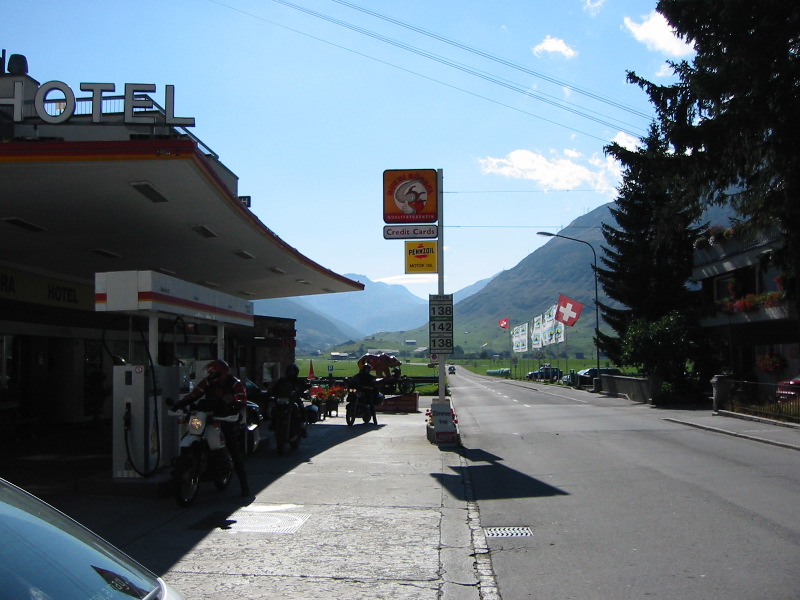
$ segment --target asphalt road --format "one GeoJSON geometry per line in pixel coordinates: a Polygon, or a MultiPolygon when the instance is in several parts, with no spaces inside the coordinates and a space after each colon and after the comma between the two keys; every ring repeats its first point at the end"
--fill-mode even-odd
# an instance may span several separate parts
{"type": "Polygon", "coordinates": [[[487,539],[500,596],[505,600],[540,599],[636,599],[771,600],[800,598],[800,452],[707,431],[664,420],[679,413],[579,391],[477,376],[463,370],[449,379],[466,456],[466,467],[487,539]]]}

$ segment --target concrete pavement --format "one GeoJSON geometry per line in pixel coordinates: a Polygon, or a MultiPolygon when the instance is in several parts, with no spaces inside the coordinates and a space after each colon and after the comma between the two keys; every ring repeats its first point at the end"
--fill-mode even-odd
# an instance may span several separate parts
{"type": "MultiPolygon", "coordinates": [[[[379,425],[345,425],[343,415],[314,425],[299,449],[279,458],[270,446],[247,458],[247,468],[255,498],[240,499],[236,480],[227,491],[217,492],[211,484],[204,484],[194,505],[181,510],[171,497],[138,497],[102,483],[110,481],[110,458],[94,454],[89,445],[76,461],[43,452],[0,461],[0,475],[34,492],[95,531],[176,585],[189,599],[269,599],[390,598],[394,600],[492,600],[499,597],[477,505],[472,501],[468,464],[455,448],[441,448],[426,441],[424,411],[431,399],[422,398],[420,413],[379,415],[379,425]]],[[[761,420],[749,420],[705,410],[658,409],[661,418],[679,424],[800,450],[800,428],[761,420]]]]}
{"type": "Polygon", "coordinates": [[[203,485],[193,506],[181,510],[171,497],[135,497],[101,486],[96,478],[110,479],[110,472],[85,474],[71,486],[29,486],[44,499],[80,521],[165,578],[191,599],[373,599],[414,600],[418,599],[477,600],[498,598],[476,507],[472,501],[463,459],[455,448],[443,449],[427,441],[425,433],[425,399],[420,400],[422,412],[409,414],[379,414],[379,425],[358,423],[348,428],[342,415],[314,425],[299,448],[279,458],[272,447],[248,457],[246,465],[255,498],[241,500],[236,480],[227,491],[218,492],[211,483],[203,485]]]}

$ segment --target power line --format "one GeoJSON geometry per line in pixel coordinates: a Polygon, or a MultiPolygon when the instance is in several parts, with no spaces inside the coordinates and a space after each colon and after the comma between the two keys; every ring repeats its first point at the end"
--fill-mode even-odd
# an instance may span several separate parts
{"type": "MultiPolygon", "coordinates": [[[[345,28],[424,57],[514,91],[608,127],[617,128],[634,137],[642,137],[644,130],[634,131],[623,126],[634,127],[618,120],[614,123],[590,115],[584,109],[572,108],[567,101],[555,101],[540,93],[533,92],[527,87],[505,81],[477,70],[375,32],[352,24],[342,20],[284,0],[271,0],[274,2],[345,28]]],[[[499,62],[560,85],[568,85],[555,79],[524,68],[494,56],[433,34],[419,30],[425,34],[499,62]]],[[[611,102],[598,95],[575,87],[580,93],[606,103],[611,102]]],[[[630,112],[627,108],[617,105],[617,107],[630,112]]]]}
{"type": "Polygon", "coordinates": [[[474,190],[470,191],[444,190],[443,194],[474,194],[497,193],[540,193],[544,194],[557,193],[580,192],[603,193],[593,189],[569,189],[567,190],[474,190]]]}
{"type": "MultiPolygon", "coordinates": [[[[210,2],[252,18],[331,46],[396,69],[486,101],[557,126],[580,134],[604,143],[608,143],[608,139],[589,133],[585,131],[522,109],[469,90],[456,86],[417,72],[363,53],[297,29],[282,24],[226,4],[217,0],[207,0],[210,2]]],[[[630,133],[638,138],[640,134],[630,133]]],[[[608,125],[616,128],[616,125],[608,125]]]]}
{"type": "Polygon", "coordinates": [[[456,41],[382,14],[343,0],[330,0],[332,1],[399,26],[432,38],[452,46],[459,48],[509,67],[563,87],[567,87],[580,94],[643,118],[652,119],[653,116],[591,91],[522,66],[484,51],[456,41]]]}
{"type": "MultiPolygon", "coordinates": [[[[542,229],[564,229],[563,225],[556,226],[554,225],[459,225],[445,224],[443,228],[485,228],[500,229],[498,228],[507,229],[533,229],[537,228],[542,229]]],[[[570,225],[570,229],[598,229],[601,227],[597,225],[582,226],[574,225],[570,225]]]]}

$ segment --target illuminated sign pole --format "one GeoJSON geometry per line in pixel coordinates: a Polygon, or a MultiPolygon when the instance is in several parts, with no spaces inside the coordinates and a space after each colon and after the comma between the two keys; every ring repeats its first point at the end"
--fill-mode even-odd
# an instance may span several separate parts
{"type": "MultiPolygon", "coordinates": [[[[437,261],[438,281],[438,296],[444,296],[444,270],[443,233],[444,229],[443,220],[443,169],[437,169],[437,208],[439,220],[438,224],[439,228],[437,261]]],[[[439,402],[446,402],[446,397],[445,366],[444,361],[440,360],[438,377],[439,387],[439,402]]],[[[450,299],[450,311],[451,325],[450,338],[451,344],[449,353],[452,352],[452,296],[450,299]]]]}
{"type": "Polygon", "coordinates": [[[453,353],[453,297],[444,293],[443,227],[443,169],[407,169],[403,170],[386,170],[383,174],[383,198],[385,239],[407,239],[416,240],[405,244],[406,273],[438,273],[438,294],[429,296],[429,349],[432,362],[438,363],[439,397],[430,406],[434,433],[432,441],[439,443],[458,443],[458,432],[450,400],[446,395],[446,382],[444,358],[453,353]],[[423,238],[435,238],[436,242],[423,242],[423,238]]]}
{"type": "MultiPolygon", "coordinates": [[[[439,221],[438,251],[437,258],[438,286],[438,295],[429,297],[429,321],[430,343],[432,350],[435,343],[438,347],[437,352],[441,355],[449,356],[453,351],[453,296],[444,294],[443,209],[443,169],[438,169],[436,174],[437,184],[437,206],[439,221]]],[[[455,416],[450,400],[446,395],[445,362],[440,358],[438,362],[439,373],[438,377],[439,393],[438,401],[431,403],[431,415],[433,422],[433,442],[440,444],[459,444],[459,436],[455,416]]]]}

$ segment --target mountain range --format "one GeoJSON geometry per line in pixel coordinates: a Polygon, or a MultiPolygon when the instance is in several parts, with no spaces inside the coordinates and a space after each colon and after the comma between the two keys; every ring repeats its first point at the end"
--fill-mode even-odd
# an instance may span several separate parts
{"type": "MultiPolygon", "coordinates": [[[[600,259],[604,241],[600,224],[614,222],[609,202],[580,217],[512,268],[471,285],[454,294],[455,333],[453,343],[468,352],[484,350],[495,353],[511,349],[510,330],[516,325],[528,322],[554,305],[562,293],[585,306],[575,327],[566,328],[567,343],[545,348],[551,352],[592,355],[594,351],[593,334],[599,320],[595,308],[595,294],[602,304],[610,302],[601,289],[597,288],[592,265],[600,259]],[[500,328],[499,321],[508,318],[509,329],[500,328]]],[[[348,278],[365,283],[364,292],[358,292],[254,301],[254,314],[296,318],[298,353],[328,349],[370,336],[370,347],[401,348],[407,339],[417,339],[420,346],[427,346],[427,302],[401,286],[371,281],[363,275],[347,274],[348,278]]],[[[729,211],[713,208],[704,215],[703,222],[727,223],[729,211]]]]}
{"type": "MultiPolygon", "coordinates": [[[[428,302],[412,293],[404,286],[371,281],[364,275],[348,273],[346,277],[364,284],[363,292],[355,292],[263,300],[254,301],[254,312],[258,315],[266,315],[296,319],[298,351],[323,350],[350,341],[358,340],[379,332],[399,332],[422,327],[428,322],[428,302]]],[[[454,303],[482,289],[492,278],[488,278],[473,284],[454,294],[454,303]]]]}

